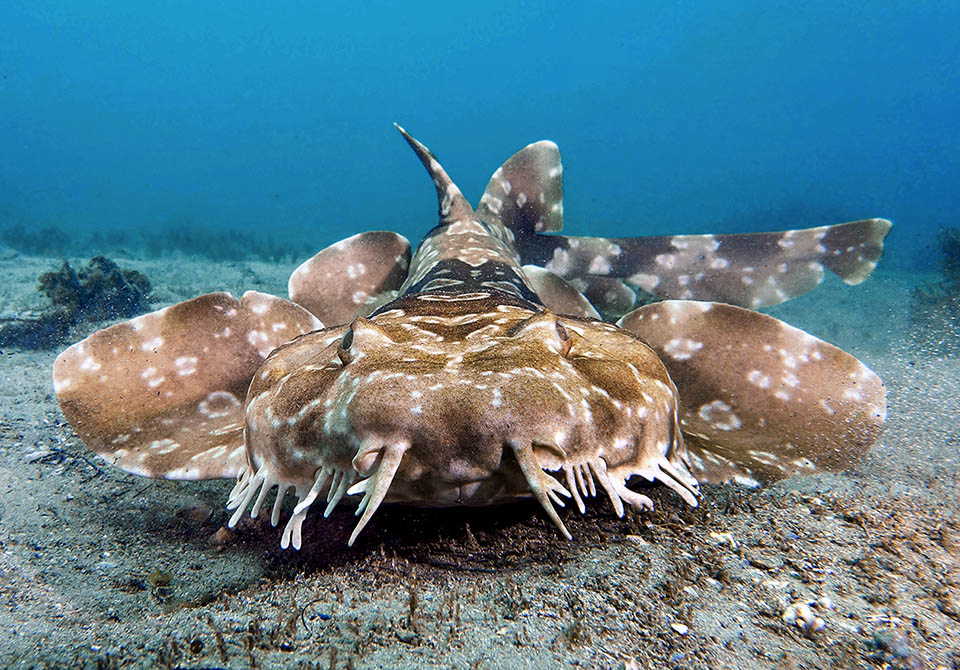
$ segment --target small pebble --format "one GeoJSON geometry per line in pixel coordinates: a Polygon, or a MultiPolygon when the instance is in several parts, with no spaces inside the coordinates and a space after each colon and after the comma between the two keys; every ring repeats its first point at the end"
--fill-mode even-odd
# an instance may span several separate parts
{"type": "Polygon", "coordinates": [[[792,604],[785,609],[781,617],[784,622],[790,624],[795,625],[809,635],[822,631],[826,626],[825,621],[821,618],[815,615],[807,602],[800,601],[792,604]]]}
{"type": "Polygon", "coordinates": [[[225,527],[221,526],[208,540],[209,544],[214,545],[217,549],[221,549],[232,542],[234,537],[232,532],[225,527]]]}
{"type": "Polygon", "coordinates": [[[685,635],[688,633],[689,629],[687,625],[680,623],[671,623],[671,627],[674,631],[680,635],[685,635]]]}
{"type": "Polygon", "coordinates": [[[938,609],[949,617],[960,620],[960,603],[956,597],[950,594],[945,594],[937,600],[938,609]]]}
{"type": "Polygon", "coordinates": [[[711,532],[710,536],[713,544],[720,545],[727,545],[735,549],[738,545],[732,534],[724,532],[724,533],[711,532]]]}
{"type": "Polygon", "coordinates": [[[197,525],[201,525],[211,518],[213,511],[211,506],[204,504],[180,508],[176,513],[177,517],[187,522],[197,525]]]}
{"type": "Polygon", "coordinates": [[[772,571],[781,568],[783,564],[783,560],[774,555],[759,552],[752,550],[745,551],[745,557],[751,566],[766,571],[772,571]]]}
{"type": "Polygon", "coordinates": [[[172,580],[172,574],[167,571],[163,571],[158,568],[154,568],[154,569],[147,578],[154,587],[168,587],[172,580]]]}
{"type": "Polygon", "coordinates": [[[907,639],[896,631],[892,629],[886,629],[875,632],[873,638],[876,648],[887,653],[895,658],[908,662],[905,664],[901,662],[900,665],[906,667],[913,667],[917,664],[910,662],[914,660],[920,662],[920,658],[916,656],[916,652],[911,648],[907,639]]]}

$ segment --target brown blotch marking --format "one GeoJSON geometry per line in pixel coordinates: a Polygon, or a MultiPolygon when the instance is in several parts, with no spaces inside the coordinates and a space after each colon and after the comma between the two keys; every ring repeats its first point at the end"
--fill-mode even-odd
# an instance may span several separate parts
{"type": "Polygon", "coordinates": [[[543,266],[570,280],[597,276],[590,267],[597,268],[597,258],[603,259],[604,276],[623,280],[640,289],[664,299],[684,299],[714,301],[754,308],[776,304],[810,291],[822,281],[825,268],[835,272],[847,283],[859,283],[871,273],[882,253],[883,239],[892,225],[884,219],[869,219],[861,221],[799,230],[752,234],[669,236],[626,238],[567,237],[556,235],[536,235],[518,236],[517,243],[523,263],[543,266]]]}
{"type": "Polygon", "coordinates": [[[562,166],[559,150],[554,142],[540,141],[529,145],[514,154],[493,174],[477,207],[477,217],[486,223],[506,226],[519,233],[554,232],[562,230],[563,224],[562,193],[562,166]]]}
{"type": "Polygon", "coordinates": [[[288,288],[290,300],[304,307],[324,323],[332,326],[347,323],[356,317],[368,315],[397,294],[407,275],[411,257],[410,243],[403,237],[391,232],[376,231],[358,234],[327,247],[299,266],[291,275],[288,288]]]}
{"type": "Polygon", "coordinates": [[[249,291],[239,301],[226,293],[207,294],[102,330],[65,350],[54,363],[53,378],[62,411],[88,447],[110,462],[135,474],[191,479],[235,476],[242,461],[237,448],[242,446],[243,402],[250,381],[268,351],[291,338],[321,326],[313,316],[295,304],[264,294],[249,291]],[[197,454],[210,452],[210,458],[194,459],[197,454]],[[275,323],[286,324],[284,329],[272,328],[275,323]],[[176,363],[185,360],[192,361],[188,367],[176,363]],[[210,451],[223,446],[225,451],[210,451]]]}
{"type": "Polygon", "coordinates": [[[885,390],[879,378],[853,356],[805,332],[766,315],[729,305],[687,301],[667,301],[642,307],[623,318],[619,325],[639,335],[659,353],[680,393],[681,426],[688,444],[707,465],[701,475],[703,482],[729,478],[731,469],[726,463],[740,464],[759,479],[777,479],[813,469],[841,470],[856,462],[879,438],[886,416],[885,390]],[[670,356],[666,345],[678,338],[689,338],[704,345],[686,357],[670,356]],[[709,454],[721,456],[724,461],[712,469],[709,454]]]}

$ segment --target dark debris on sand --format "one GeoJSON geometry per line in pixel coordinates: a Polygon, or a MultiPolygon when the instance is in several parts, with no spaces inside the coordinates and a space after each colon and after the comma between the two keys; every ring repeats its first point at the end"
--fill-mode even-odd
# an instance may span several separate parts
{"type": "Polygon", "coordinates": [[[76,272],[65,259],[59,270],[41,274],[38,279],[38,290],[48,298],[50,305],[31,314],[0,320],[0,346],[28,349],[46,349],[67,341],[71,328],[83,322],[94,322],[136,316],[150,310],[149,295],[152,287],[146,276],[134,270],[121,269],[115,262],[99,254],[90,259],[84,267],[76,272]]]}
{"type": "MultiPolygon", "coordinates": [[[[960,584],[957,562],[960,520],[920,501],[835,493],[825,490],[708,488],[701,508],[689,509],[663,489],[650,489],[657,512],[616,518],[607,504],[596,500],[582,517],[575,509],[561,512],[576,541],[564,541],[531,502],[479,509],[428,510],[393,506],[383,508],[351,550],[344,545],[356,520],[346,508],[326,519],[310,517],[304,526],[304,550],[279,550],[278,533],[265,519],[243,520],[235,530],[217,529],[223,514],[208,515],[205,504],[158,510],[145,519],[139,510],[104,512],[106,528],[121,541],[131,534],[127,523],[138,523],[143,535],[136,548],[138,572],[97,582],[111,605],[94,631],[69,624],[85,641],[47,649],[44,656],[70,667],[249,668],[587,667],[594,668],[950,668],[960,638],[955,617],[941,605],[960,584]],[[815,630],[785,615],[798,605],[810,608],[824,626],[815,630]]],[[[108,560],[120,562],[118,545],[108,560]]]]}

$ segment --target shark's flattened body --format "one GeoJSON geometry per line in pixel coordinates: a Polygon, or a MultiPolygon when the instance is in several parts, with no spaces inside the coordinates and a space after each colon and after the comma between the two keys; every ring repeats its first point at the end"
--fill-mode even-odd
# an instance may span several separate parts
{"type": "Polygon", "coordinates": [[[226,294],[209,294],[98,332],[62,352],[54,365],[54,386],[63,411],[87,445],[106,460],[135,474],[182,479],[238,477],[228,503],[234,525],[248,508],[257,517],[275,487],[271,523],[278,524],[288,490],[299,498],[283,530],[281,545],[300,548],[304,515],[322,499],[327,516],[346,495],[361,495],[351,544],[383,501],[429,506],[486,505],[533,496],[566,537],[570,537],[554,507],[570,496],[582,512],[585,499],[603,490],[621,516],[625,504],[651,510],[649,498],[627,487],[633,477],[664,483],[695,507],[701,481],[755,483],[813,470],[844,468],[870,448],[881,432],[886,412],[884,388],[878,377],[855,358],[807,333],[745,308],[773,304],[812,289],[829,268],[849,283],[863,281],[877,263],[889,222],[878,219],[782,233],[651,238],[572,238],[554,234],[562,229],[562,170],[557,146],[544,140],[525,147],[495,172],[475,211],[429,151],[400,129],[435,181],[441,219],[411,257],[408,241],[389,232],[362,233],[330,247],[306,262],[290,276],[290,301],[251,292],[238,301],[226,294]],[[635,310],[633,286],[667,299],[635,310]],[[617,325],[601,321],[592,301],[607,318],[622,316],[617,325]]]}

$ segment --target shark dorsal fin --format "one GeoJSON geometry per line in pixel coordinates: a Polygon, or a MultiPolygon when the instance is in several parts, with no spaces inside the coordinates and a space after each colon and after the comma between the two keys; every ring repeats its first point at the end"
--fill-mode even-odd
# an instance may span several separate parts
{"type": "Polygon", "coordinates": [[[395,126],[417,155],[431,177],[437,190],[439,209],[440,225],[445,225],[458,220],[462,221],[471,220],[474,216],[473,209],[433,154],[427,147],[411,136],[399,125],[395,123],[395,126]]]}
{"type": "Polygon", "coordinates": [[[553,141],[544,140],[530,144],[513,155],[493,174],[480,201],[477,211],[478,218],[487,223],[501,223],[519,233],[554,232],[561,231],[563,226],[562,189],[562,167],[559,149],[553,141]]]}

